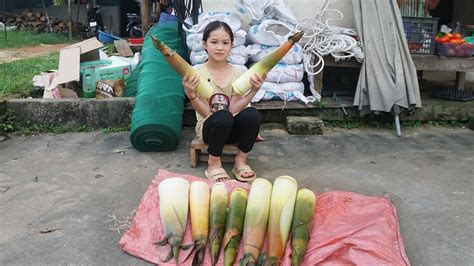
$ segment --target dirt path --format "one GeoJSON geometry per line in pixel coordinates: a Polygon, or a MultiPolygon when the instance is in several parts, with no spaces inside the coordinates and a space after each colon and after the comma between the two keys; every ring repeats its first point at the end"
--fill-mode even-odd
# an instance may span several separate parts
{"type": "Polygon", "coordinates": [[[25,47],[17,48],[12,48],[0,49],[0,63],[6,63],[18,60],[31,58],[36,57],[58,51],[63,48],[71,44],[55,44],[53,45],[42,45],[25,47]]]}

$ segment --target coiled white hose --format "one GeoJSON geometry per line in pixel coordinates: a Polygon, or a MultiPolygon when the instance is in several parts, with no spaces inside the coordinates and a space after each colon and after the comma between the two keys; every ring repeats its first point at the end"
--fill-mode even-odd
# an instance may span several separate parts
{"type": "Polygon", "coordinates": [[[304,30],[305,34],[300,41],[303,45],[304,57],[303,61],[305,69],[309,76],[314,76],[321,72],[324,67],[324,61],[323,57],[330,54],[334,57],[336,62],[342,59],[347,59],[354,57],[358,62],[362,62],[364,58],[364,54],[362,50],[362,44],[353,37],[358,35],[356,31],[352,29],[330,25],[330,21],[335,21],[342,20],[344,16],[341,11],[334,9],[329,9],[330,0],[324,0],[321,7],[320,12],[315,15],[312,19],[301,20],[296,26],[296,30],[304,30]],[[336,18],[329,18],[330,13],[337,14],[336,18]]]}

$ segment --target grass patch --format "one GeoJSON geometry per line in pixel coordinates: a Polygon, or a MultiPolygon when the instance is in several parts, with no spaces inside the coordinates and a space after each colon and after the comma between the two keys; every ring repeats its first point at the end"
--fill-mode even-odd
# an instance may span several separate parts
{"type": "MultiPolygon", "coordinates": [[[[329,120],[325,120],[323,125],[330,127],[347,129],[368,128],[377,128],[394,129],[395,127],[395,122],[371,121],[349,121],[329,120]]],[[[427,121],[400,121],[400,126],[403,128],[419,128],[423,126],[445,127],[462,128],[467,126],[469,119],[463,119],[465,120],[427,121]]]]}
{"type": "Polygon", "coordinates": [[[35,75],[39,75],[41,71],[45,71],[58,68],[59,60],[59,51],[51,54],[34,58],[14,61],[9,63],[0,64],[0,86],[0,97],[7,97],[11,98],[18,97],[22,98],[30,95],[34,89],[32,84],[32,80],[35,75]]]}
{"type": "MultiPolygon", "coordinates": [[[[61,134],[69,132],[90,132],[95,130],[84,125],[78,126],[65,125],[65,126],[52,125],[42,124],[37,124],[30,121],[22,122],[17,122],[15,112],[13,109],[8,109],[5,114],[5,120],[0,125],[0,133],[9,133],[27,136],[35,134],[46,133],[61,134]]],[[[113,133],[118,132],[130,131],[130,124],[122,127],[117,127],[103,128],[98,130],[103,134],[109,134],[113,133]]]]}
{"type": "Polygon", "coordinates": [[[63,134],[69,132],[90,132],[94,130],[85,126],[65,126],[41,125],[33,123],[28,121],[21,124],[17,124],[13,125],[14,131],[10,133],[15,133],[27,136],[35,134],[44,133],[63,134]]]}
{"type": "Polygon", "coordinates": [[[7,31],[7,41],[1,40],[0,43],[0,49],[9,48],[16,48],[29,46],[33,46],[43,44],[52,44],[69,43],[74,41],[70,41],[67,35],[54,33],[39,33],[24,31],[7,31]]]}
{"type": "Polygon", "coordinates": [[[127,125],[129,126],[120,127],[106,128],[101,128],[100,131],[103,134],[109,134],[119,132],[130,131],[131,127],[131,125],[127,125]]]}
{"type": "Polygon", "coordinates": [[[321,100],[317,101],[316,101],[312,103],[314,106],[322,109],[327,107],[328,103],[324,101],[324,102],[321,100]]]}
{"type": "Polygon", "coordinates": [[[3,131],[5,133],[15,133],[23,135],[30,135],[38,133],[49,132],[56,134],[60,134],[68,132],[88,132],[93,130],[85,126],[78,126],[74,127],[70,126],[56,126],[41,124],[32,123],[31,121],[27,121],[22,123],[16,122],[16,118],[14,110],[10,109],[6,113],[5,121],[0,125],[0,131],[3,131]]]}

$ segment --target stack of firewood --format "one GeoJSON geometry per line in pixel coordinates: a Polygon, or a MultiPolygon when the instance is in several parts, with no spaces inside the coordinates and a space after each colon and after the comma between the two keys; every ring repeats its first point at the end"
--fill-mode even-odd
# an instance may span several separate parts
{"type": "MultiPolygon", "coordinates": [[[[49,32],[48,19],[45,15],[40,12],[30,11],[24,11],[20,13],[10,13],[0,12],[0,21],[2,21],[8,26],[16,26],[19,30],[23,31],[44,32],[49,32]]],[[[69,33],[68,20],[62,20],[51,17],[49,17],[49,22],[51,25],[51,31],[57,33],[62,33],[66,34],[69,33]]]]}

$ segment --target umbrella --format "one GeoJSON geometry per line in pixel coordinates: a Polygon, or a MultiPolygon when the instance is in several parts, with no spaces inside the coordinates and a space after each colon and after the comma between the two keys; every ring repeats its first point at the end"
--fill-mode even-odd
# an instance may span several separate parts
{"type": "Polygon", "coordinates": [[[411,57],[407,43],[401,15],[396,0],[352,0],[355,24],[360,39],[364,46],[365,59],[362,65],[353,105],[358,107],[361,116],[372,113],[390,112],[395,115],[395,119],[397,130],[397,136],[401,136],[398,116],[403,110],[421,107],[421,102],[416,69],[411,57]]]}

